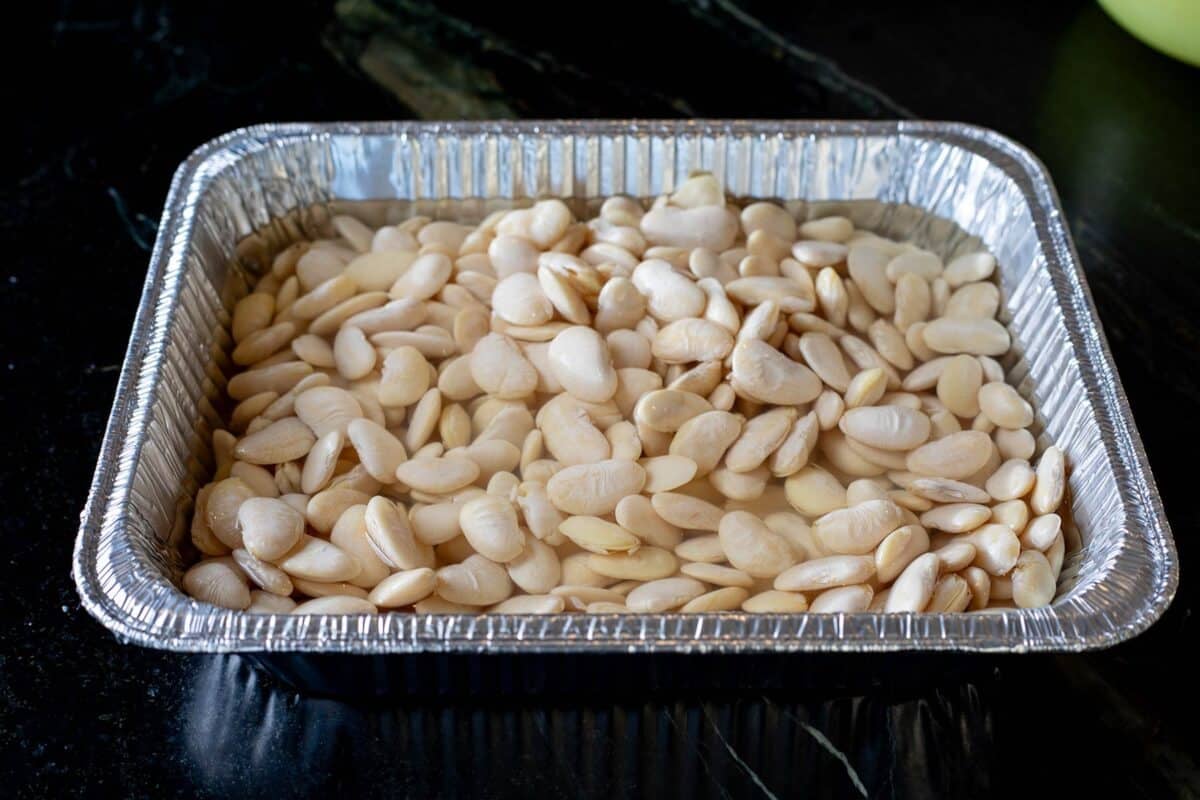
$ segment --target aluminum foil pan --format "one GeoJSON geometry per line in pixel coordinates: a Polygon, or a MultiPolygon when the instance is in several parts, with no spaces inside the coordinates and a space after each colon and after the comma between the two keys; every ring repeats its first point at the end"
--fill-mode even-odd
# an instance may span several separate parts
{"type": "Polygon", "coordinates": [[[573,122],[301,124],[267,125],[236,131],[203,146],[182,164],[172,184],[73,557],[74,574],[85,608],[126,642],[179,651],[287,653],[548,652],[749,652],[934,650],[985,651],[1083,650],[1104,647],[1136,635],[1159,617],[1175,593],[1178,565],[1169,527],[1047,172],[1028,151],[992,131],[953,123],[781,121],[573,122]],[[191,498],[213,468],[206,443],[225,410],[220,393],[230,369],[229,311],[276,249],[302,234],[320,232],[331,210],[347,203],[376,223],[418,211],[448,218],[477,219],[490,207],[548,194],[585,201],[617,193],[648,197],[669,190],[695,168],[714,171],[734,195],[783,199],[800,215],[838,211],[883,234],[913,239],[948,256],[982,245],[996,255],[1015,349],[1004,364],[1011,382],[1035,402],[1043,436],[1065,448],[1071,466],[1070,497],[1077,539],[1060,578],[1060,596],[1050,607],[979,614],[824,615],[674,614],[614,616],[432,615],[322,616],[250,615],[197,603],[178,590],[191,498]]]}

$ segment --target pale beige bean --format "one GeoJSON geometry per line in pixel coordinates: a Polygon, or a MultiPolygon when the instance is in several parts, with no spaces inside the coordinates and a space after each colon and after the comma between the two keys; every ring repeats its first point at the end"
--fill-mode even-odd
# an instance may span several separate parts
{"type": "Polygon", "coordinates": [[[861,370],[881,369],[887,377],[887,389],[894,390],[901,388],[901,379],[895,368],[870,345],[857,337],[850,335],[843,335],[838,341],[843,350],[853,363],[861,370]]]}
{"type": "Polygon", "coordinates": [[[512,583],[504,567],[478,554],[469,556],[460,563],[442,567],[436,571],[436,589],[437,595],[454,603],[470,606],[491,606],[506,599],[512,594],[512,583]]]}
{"type": "Polygon", "coordinates": [[[808,602],[804,595],[773,590],[769,590],[749,597],[741,606],[742,610],[752,613],[801,613],[808,610],[808,602]]]}
{"type": "Polygon", "coordinates": [[[304,515],[309,525],[323,535],[331,532],[338,519],[349,507],[360,504],[364,504],[371,498],[366,493],[339,485],[324,490],[312,496],[304,507],[304,515]]]}
{"type": "Polygon", "coordinates": [[[645,471],[645,481],[641,491],[652,493],[673,490],[691,481],[696,475],[697,467],[694,461],[683,456],[673,455],[665,455],[643,459],[639,462],[645,471]]]}
{"type": "Polygon", "coordinates": [[[616,554],[591,554],[588,559],[588,567],[598,574],[621,580],[647,581],[670,577],[676,573],[678,562],[674,554],[665,549],[651,546],[639,548],[631,552],[616,554]]]}
{"type": "Polygon", "coordinates": [[[923,329],[932,309],[932,298],[928,282],[916,275],[909,273],[901,276],[896,285],[894,321],[896,328],[905,333],[905,343],[909,350],[921,360],[927,360],[933,355],[924,342],[923,329]]]}
{"type": "Polygon", "coordinates": [[[679,528],[663,519],[654,508],[650,499],[638,494],[625,496],[617,505],[614,512],[617,523],[651,545],[668,549],[672,549],[678,545],[682,538],[682,532],[679,528]]]}
{"type": "Polygon", "coordinates": [[[879,499],[887,499],[889,484],[882,480],[878,479],[863,478],[852,481],[846,488],[846,506],[853,506],[868,500],[879,499]]]}
{"type": "Polygon", "coordinates": [[[275,312],[275,300],[272,295],[259,292],[255,292],[244,297],[235,305],[232,317],[231,330],[234,341],[240,343],[255,332],[265,329],[270,325],[275,312]]]}
{"type": "Polygon", "coordinates": [[[811,560],[791,567],[779,574],[774,581],[774,588],[778,590],[798,592],[821,591],[838,586],[863,583],[870,579],[875,573],[875,559],[870,556],[832,556],[811,560]]]}
{"type": "Polygon", "coordinates": [[[659,613],[676,609],[705,593],[705,586],[695,579],[686,577],[674,577],[647,582],[632,590],[625,598],[625,604],[631,611],[643,613],[659,613]]]}
{"type": "Polygon", "coordinates": [[[797,418],[783,440],[771,455],[768,461],[770,471],[777,477],[785,477],[795,474],[806,465],[813,450],[816,447],[820,431],[817,415],[814,411],[797,418]]]}
{"type": "Polygon", "coordinates": [[[921,497],[940,503],[988,503],[991,499],[987,492],[980,488],[957,480],[914,476],[912,480],[906,483],[905,488],[909,491],[921,497]]]}
{"type": "Polygon", "coordinates": [[[195,599],[225,608],[240,610],[248,608],[251,602],[251,595],[245,580],[235,564],[229,559],[222,558],[202,561],[191,567],[182,577],[182,585],[185,592],[195,599]]]}
{"type": "Polygon", "coordinates": [[[969,606],[970,610],[978,610],[986,608],[989,604],[991,579],[987,572],[974,566],[965,568],[961,573],[971,592],[969,606]]]}
{"type": "Polygon", "coordinates": [[[338,518],[330,534],[330,542],[354,558],[362,569],[349,581],[354,585],[368,590],[375,586],[390,573],[390,568],[378,558],[368,540],[366,529],[366,504],[349,506],[338,518]]]}
{"type": "Polygon", "coordinates": [[[735,391],[760,402],[778,405],[798,405],[814,401],[823,389],[821,379],[807,367],[792,360],[765,342],[752,339],[738,343],[732,353],[732,378],[735,391]]]}
{"type": "Polygon", "coordinates": [[[740,216],[743,230],[747,236],[759,230],[766,231],[782,239],[793,241],[796,237],[796,222],[788,211],[774,203],[766,202],[756,202],[748,205],[743,209],[740,216]]]}
{"type": "Polygon", "coordinates": [[[697,464],[697,476],[704,476],[713,470],[741,433],[743,418],[739,415],[713,410],[693,417],[682,424],[670,442],[669,454],[687,457],[697,464]]]}
{"type": "Polygon", "coordinates": [[[438,427],[442,413],[442,393],[434,386],[426,391],[411,411],[408,422],[408,427],[404,434],[403,445],[407,452],[415,452],[425,445],[438,427]]]}
{"type": "Polygon", "coordinates": [[[374,614],[379,611],[371,602],[362,598],[344,595],[330,595],[309,600],[297,605],[290,613],[294,615],[323,614],[340,614],[349,615],[374,614]]]}
{"type": "Polygon", "coordinates": [[[489,613],[528,614],[550,614],[561,613],[564,609],[564,602],[563,598],[551,595],[531,594],[511,597],[489,608],[489,613]]]}
{"type": "Polygon", "coordinates": [[[226,393],[235,401],[240,401],[263,392],[275,392],[281,395],[312,374],[312,366],[302,361],[288,361],[273,365],[259,367],[234,375],[226,386],[226,393]]]}
{"type": "Polygon", "coordinates": [[[834,325],[840,327],[845,327],[849,301],[848,295],[841,277],[834,268],[828,266],[820,270],[814,283],[817,302],[822,315],[834,325]]]}
{"type": "Polygon", "coordinates": [[[689,420],[713,409],[706,399],[695,393],[673,389],[662,389],[645,393],[633,408],[633,418],[640,424],[665,433],[673,433],[689,420]]]}
{"type": "Polygon", "coordinates": [[[685,318],[671,322],[660,329],[653,339],[652,350],[653,356],[667,363],[680,364],[698,361],[711,361],[724,359],[733,350],[734,340],[730,332],[723,327],[707,319],[685,318]]]}
{"type": "Polygon", "coordinates": [[[259,614],[288,614],[296,607],[295,601],[288,597],[283,597],[263,591],[255,590],[250,592],[251,604],[245,609],[246,613],[259,614]]]}
{"type": "Polygon", "coordinates": [[[666,322],[700,316],[706,304],[706,294],[690,279],[676,270],[666,261],[655,257],[640,263],[632,273],[632,283],[646,299],[648,311],[655,317],[666,322]]]}
{"type": "Polygon", "coordinates": [[[556,336],[550,344],[548,354],[551,371],[558,382],[573,396],[582,401],[601,403],[611,399],[617,390],[618,377],[612,363],[609,351],[602,337],[593,329],[582,326],[573,326],[565,329],[556,336]]]}
{"type": "Polygon", "coordinates": [[[846,408],[850,409],[873,405],[881,399],[887,389],[888,383],[887,377],[882,369],[876,368],[863,370],[855,375],[845,393],[844,398],[846,408]]]}
{"type": "Polygon", "coordinates": [[[381,306],[356,313],[345,321],[345,325],[359,328],[368,336],[387,331],[409,331],[414,329],[426,320],[427,308],[424,303],[410,298],[405,298],[388,302],[381,306]]]}
{"type": "Polygon", "coordinates": [[[895,309],[894,289],[886,274],[886,268],[890,259],[887,253],[868,245],[855,245],[850,247],[847,259],[848,270],[855,286],[872,309],[882,315],[892,315],[895,309]]]}
{"type": "Polygon", "coordinates": [[[977,252],[956,257],[946,267],[943,277],[951,288],[956,288],[970,282],[983,281],[990,277],[995,267],[995,259],[991,254],[984,252],[977,252]]]}
{"type": "Polygon", "coordinates": [[[951,412],[961,417],[973,417],[979,413],[980,407],[978,399],[982,384],[982,369],[976,358],[968,355],[959,355],[950,359],[943,368],[937,382],[937,397],[951,412]]]}
{"type": "Polygon", "coordinates": [[[927,613],[958,613],[966,610],[972,601],[972,591],[967,581],[961,576],[954,574],[949,574],[939,579],[935,584],[930,600],[925,609],[927,613]]]}
{"type": "Polygon", "coordinates": [[[459,519],[462,506],[462,502],[442,502],[428,505],[414,505],[409,514],[410,522],[415,538],[419,541],[431,545],[437,545],[451,540],[462,534],[459,519]]]}
{"type": "Polygon", "coordinates": [[[421,567],[433,567],[434,555],[431,547],[415,538],[406,513],[397,508],[396,504],[383,496],[375,496],[368,503],[365,517],[368,541],[380,559],[390,566],[399,569],[415,569],[421,567]]]}
{"type": "Polygon", "coordinates": [[[594,463],[569,466],[554,474],[547,484],[547,493],[552,503],[558,508],[570,514],[591,515],[602,515],[612,513],[621,499],[640,492],[646,481],[646,471],[636,462],[626,460],[608,459],[594,463]]]}
{"type": "Polygon", "coordinates": [[[893,584],[884,610],[888,613],[907,612],[920,612],[928,605],[932,597],[940,565],[938,555],[931,553],[927,553],[913,560],[897,578],[893,584]]]}
{"type": "Polygon", "coordinates": [[[397,478],[397,471],[407,457],[404,445],[385,428],[367,419],[357,419],[350,422],[347,428],[347,435],[363,466],[374,479],[384,484],[393,483],[397,478]]]}
{"type": "Polygon", "coordinates": [[[471,376],[475,383],[486,392],[502,399],[520,399],[530,396],[538,385],[538,374],[513,340],[502,334],[493,333],[486,336],[478,342],[469,357],[471,376]]]}
{"type": "MultiPolygon", "coordinates": [[[[411,346],[427,358],[444,358],[457,352],[457,346],[451,332],[457,312],[452,308],[444,305],[437,313],[445,318],[434,318],[434,310],[440,307],[430,302],[426,305],[433,324],[423,325],[412,331],[387,331],[375,334],[370,337],[372,344],[381,349],[393,349],[407,346],[411,346]]],[[[511,325],[507,330],[514,331],[519,329],[511,325]]],[[[519,330],[534,330],[529,327],[519,330]]]]}
{"type": "MultiPolygon", "coordinates": [[[[359,255],[347,265],[344,272],[363,291],[387,291],[404,272],[408,270],[417,255],[415,247],[411,249],[395,249],[390,247],[383,250],[377,250],[359,255]]],[[[387,229],[381,229],[379,236],[387,229]]]]}
{"type": "Polygon", "coordinates": [[[322,539],[303,534],[293,548],[275,562],[277,566],[292,577],[319,582],[332,582],[349,581],[358,575],[362,567],[355,558],[338,547],[322,539]]]}
{"type": "Polygon", "coordinates": [[[910,524],[899,527],[884,538],[875,550],[873,559],[876,574],[879,582],[888,583],[892,581],[915,559],[929,550],[930,540],[927,531],[920,525],[910,524]]]}
{"type": "Polygon", "coordinates": [[[841,352],[832,338],[822,332],[806,332],[799,338],[799,349],[808,365],[824,383],[839,392],[844,392],[849,388],[851,376],[841,352]]]}
{"type": "Polygon", "coordinates": [[[646,299],[629,278],[615,277],[605,283],[597,299],[597,309],[594,321],[595,329],[603,334],[614,330],[631,328],[644,316],[646,309],[646,299]]]}
{"type": "Polygon", "coordinates": [[[719,523],[718,532],[722,548],[731,565],[755,577],[775,577],[794,563],[795,556],[787,540],[767,527],[759,517],[744,511],[735,511],[724,515],[719,523]]]}
{"type": "Polygon", "coordinates": [[[890,323],[882,318],[871,323],[867,332],[872,344],[884,359],[898,369],[906,371],[914,367],[914,357],[908,348],[902,333],[890,323]]]}
{"type": "Polygon", "coordinates": [[[411,488],[432,494],[442,495],[454,492],[473,483],[481,474],[479,463],[464,455],[448,455],[435,458],[424,457],[411,459],[399,465],[393,476],[411,488]]]}
{"type": "Polygon", "coordinates": [[[831,430],[838,424],[845,409],[845,403],[841,395],[831,390],[825,390],[819,395],[814,404],[814,410],[817,416],[820,430],[825,431],[831,430]]]}
{"type": "Polygon", "coordinates": [[[1036,447],[1036,443],[1032,434],[1027,430],[1010,430],[1001,428],[993,432],[993,438],[1002,458],[1007,459],[1017,459],[1030,460],[1034,454],[1036,447]]]}
{"type": "MultiPolygon", "coordinates": [[[[738,334],[741,323],[741,316],[738,309],[728,296],[722,283],[715,278],[700,279],[696,285],[705,295],[706,301],[702,320],[731,334],[738,334]]],[[[702,345],[714,348],[720,347],[722,340],[719,333],[715,331],[707,331],[707,339],[690,346],[696,348],[702,345]]],[[[663,350],[685,348],[685,344],[678,341],[679,334],[673,334],[675,339],[664,340],[663,350]]],[[[690,332],[702,333],[706,330],[693,325],[680,332],[685,334],[690,332]]],[[[773,304],[777,314],[778,310],[777,304],[773,304]]]]}
{"type": "Polygon", "coordinates": [[[904,511],[891,500],[871,500],[850,508],[833,510],[819,517],[813,524],[813,531],[822,544],[833,553],[859,555],[872,551],[885,537],[904,522],[904,511]]]}
{"type": "Polygon", "coordinates": [[[1000,501],[1006,501],[1022,498],[1032,490],[1035,484],[1036,474],[1027,461],[1016,459],[1005,461],[986,482],[985,487],[989,495],[1000,501]]]}
{"type": "Polygon", "coordinates": [[[237,522],[245,549],[254,556],[265,561],[275,561],[288,552],[300,539],[304,532],[305,521],[303,516],[281,500],[262,497],[250,497],[239,504],[237,511],[237,522]]]}
{"type": "Polygon", "coordinates": [[[889,280],[896,284],[902,275],[912,273],[927,281],[931,281],[942,275],[943,265],[940,258],[935,254],[927,251],[915,250],[910,250],[895,256],[886,264],[885,273],[889,280]]]}
{"type": "Polygon", "coordinates": [[[418,256],[390,288],[389,295],[392,299],[410,298],[417,300],[426,300],[432,298],[442,290],[453,272],[453,263],[447,255],[435,251],[418,256]]]}
{"type": "Polygon", "coordinates": [[[306,390],[295,397],[294,410],[299,419],[318,436],[322,436],[331,431],[336,430],[345,433],[350,422],[363,416],[362,407],[354,395],[343,389],[330,386],[318,386],[306,390]]]}
{"type": "Polygon", "coordinates": [[[801,224],[798,229],[798,234],[801,238],[835,242],[846,242],[854,232],[853,224],[847,218],[840,216],[830,216],[823,218],[809,221],[801,224]]]}
{"type": "Polygon", "coordinates": [[[777,408],[750,419],[742,428],[740,436],[729,448],[725,455],[725,466],[735,472],[748,472],[757,468],[778,448],[788,434],[797,416],[796,408],[777,408]]]}
{"type": "MultiPolygon", "coordinates": [[[[550,594],[563,598],[568,611],[580,611],[595,603],[608,603],[619,604],[623,606],[625,595],[600,586],[571,584],[563,584],[550,589],[550,594]]],[[[575,555],[590,558],[589,554],[583,553],[575,555]]]]}
{"type": "Polygon", "coordinates": [[[999,309],[1000,299],[999,289],[993,283],[977,282],[964,285],[951,294],[944,310],[944,316],[954,318],[979,318],[990,319],[994,317],[999,309]]]}
{"type": "Polygon", "coordinates": [[[724,290],[728,296],[746,306],[754,306],[767,301],[774,301],[784,313],[811,312],[816,308],[815,290],[811,278],[803,268],[792,262],[798,269],[792,273],[793,277],[766,275],[757,275],[739,278],[725,285],[724,290]]]}
{"type": "Polygon", "coordinates": [[[520,530],[516,513],[511,502],[506,499],[489,494],[465,502],[460,509],[459,524],[464,536],[475,550],[492,561],[503,563],[510,561],[520,556],[525,546],[524,537],[520,530]]]}
{"type": "Polygon", "coordinates": [[[1035,514],[1042,515],[1057,511],[1063,500],[1066,485],[1065,462],[1062,450],[1052,445],[1043,454],[1037,466],[1035,485],[1030,496],[1030,506],[1035,514]]]}
{"type": "Polygon", "coordinates": [[[488,245],[487,254],[499,277],[503,278],[516,273],[533,273],[537,270],[538,248],[525,237],[501,234],[495,237],[488,245]]]}
{"type": "Polygon", "coordinates": [[[785,483],[785,489],[788,502],[800,513],[815,517],[823,515],[846,506],[846,490],[836,478],[824,469],[814,466],[809,466],[788,477],[785,483]]]}
{"type": "Polygon", "coordinates": [[[978,405],[985,415],[996,425],[1003,428],[1016,429],[1028,427],[1034,420],[1033,410],[1030,404],[1018,395],[1015,389],[1004,382],[993,382],[983,385],[978,391],[978,405]]]}
{"type": "Polygon", "coordinates": [[[939,356],[916,367],[905,377],[902,383],[902,387],[905,391],[914,392],[921,392],[935,387],[947,365],[953,360],[951,356],[939,356]]]}
{"type": "Polygon", "coordinates": [[[1065,555],[1065,540],[1063,534],[1060,532],[1051,545],[1045,552],[1046,557],[1051,567],[1051,571],[1056,581],[1060,575],[1065,555]]]}
{"type": "Polygon", "coordinates": [[[693,562],[683,564],[680,568],[680,572],[688,577],[692,577],[703,582],[719,586],[750,588],[755,585],[755,579],[744,571],[730,567],[711,563],[693,562]]]}
{"type": "Polygon", "coordinates": [[[399,572],[388,576],[370,591],[367,599],[376,606],[386,608],[396,608],[411,605],[431,595],[435,589],[437,582],[435,572],[429,568],[419,568],[399,572]]]}
{"type": "Polygon", "coordinates": [[[532,594],[543,594],[549,592],[559,584],[562,574],[561,562],[554,547],[529,536],[520,555],[508,562],[506,566],[510,579],[525,592],[532,594]]]}
{"type": "Polygon", "coordinates": [[[700,498],[673,492],[664,492],[651,496],[651,502],[654,510],[662,519],[671,524],[683,529],[717,531],[724,513],[720,508],[700,498]]]}
{"type": "Polygon", "coordinates": [[[296,320],[303,321],[312,320],[352,297],[358,290],[354,282],[348,275],[342,274],[330,278],[301,296],[287,308],[287,315],[296,320]]]}
{"type": "Polygon", "coordinates": [[[948,303],[950,292],[949,286],[944,279],[940,277],[931,282],[932,317],[943,317],[948,303]]]}
{"type": "Polygon", "coordinates": [[[974,565],[982,568],[994,577],[1007,574],[1016,563],[1021,551],[1019,539],[1008,527],[998,524],[987,524],[966,535],[977,550],[974,565]]]}
{"type": "Polygon", "coordinates": [[[718,534],[704,534],[702,535],[694,535],[678,544],[674,549],[675,554],[681,559],[688,562],[705,563],[722,563],[727,559],[718,534]]]}
{"type": "Polygon", "coordinates": [[[332,368],[336,364],[332,346],[322,337],[310,333],[302,335],[291,341],[291,349],[298,357],[315,367],[326,368],[332,368]]]}
{"type": "Polygon", "coordinates": [[[923,331],[923,337],[926,344],[933,350],[940,353],[998,356],[1007,352],[1010,345],[1010,337],[1003,325],[991,319],[942,317],[929,323],[923,331]]]}
{"type": "Polygon", "coordinates": [[[286,321],[267,327],[256,330],[246,335],[233,350],[231,357],[235,364],[245,366],[254,364],[274,354],[289,344],[296,335],[297,329],[295,323],[286,321]]]}
{"type": "Polygon", "coordinates": [[[266,427],[240,439],[232,452],[236,458],[252,464],[277,464],[301,458],[307,454],[317,439],[311,429],[299,419],[292,417],[269,423],[266,427]]]}
{"type": "Polygon", "coordinates": [[[962,431],[925,444],[909,453],[907,461],[909,471],[923,475],[959,480],[969,478],[985,466],[996,450],[987,434],[976,431],[962,431]]]}
{"type": "Polygon", "coordinates": [[[443,615],[476,614],[478,609],[464,604],[452,602],[435,594],[414,604],[414,611],[419,614],[443,615]]]}
{"type": "Polygon", "coordinates": [[[272,473],[263,467],[236,460],[230,468],[230,477],[238,478],[244,481],[253,490],[256,495],[263,497],[276,497],[280,494],[272,473]]]}
{"type": "Polygon", "coordinates": [[[738,610],[750,595],[746,589],[738,587],[724,587],[706,593],[689,601],[680,608],[680,613],[708,613],[738,610]]]}
{"type": "Polygon", "coordinates": [[[605,432],[605,436],[610,445],[612,458],[616,459],[637,460],[642,456],[642,443],[638,435],[636,427],[629,422],[621,421],[610,426],[605,432]]]}
{"type": "Polygon", "coordinates": [[[857,585],[833,588],[823,592],[814,599],[807,610],[811,613],[856,613],[868,610],[875,593],[869,585],[857,585]]]}
{"type": "Polygon", "coordinates": [[[1006,526],[1015,533],[1019,535],[1024,531],[1029,520],[1030,515],[1029,508],[1023,500],[1018,499],[999,503],[992,507],[990,521],[999,524],[1006,526]]]}
{"type": "Polygon", "coordinates": [[[717,468],[707,476],[709,483],[726,498],[730,500],[748,502],[760,498],[766,489],[770,474],[764,466],[747,472],[735,472],[726,468],[717,468]]]}
{"type": "Polygon", "coordinates": [[[428,391],[431,381],[431,376],[428,362],[417,348],[406,345],[393,350],[387,355],[383,362],[381,379],[378,390],[378,402],[385,407],[392,408],[408,406],[418,401],[428,391]]]}
{"type": "Polygon", "coordinates": [[[977,551],[974,545],[960,537],[942,545],[933,552],[938,556],[941,566],[942,573],[958,572],[972,564],[976,556],[977,551]]]}
{"type": "Polygon", "coordinates": [[[939,505],[921,514],[921,524],[929,528],[954,533],[960,533],[973,530],[988,521],[991,515],[991,509],[984,505],[973,503],[951,503],[944,505],[939,505]]]}
{"type": "Polygon", "coordinates": [[[629,552],[638,549],[641,543],[635,535],[616,524],[594,516],[578,515],[569,517],[559,525],[559,531],[582,549],[592,553],[605,555],[607,554],[629,552]]]}
{"type": "Polygon", "coordinates": [[[651,344],[648,339],[636,331],[624,329],[620,329],[610,332],[605,338],[605,342],[611,358],[612,366],[616,369],[632,367],[642,369],[650,368],[652,360],[651,344]]]}
{"type": "Polygon", "coordinates": [[[343,272],[347,264],[354,256],[337,248],[321,246],[326,243],[316,243],[298,258],[295,267],[295,275],[304,291],[308,292],[330,279],[338,276],[343,272]]]}
{"type": "Polygon", "coordinates": [[[790,253],[795,260],[808,267],[819,268],[827,268],[845,262],[848,254],[848,247],[839,243],[827,242],[816,240],[802,240],[795,243],[791,248],[790,253]]]}
{"type": "Polygon", "coordinates": [[[880,449],[903,451],[919,446],[928,439],[931,429],[929,418],[922,412],[894,405],[852,408],[845,411],[838,423],[840,429],[846,434],[861,442],[880,449]]]}
{"type": "Polygon", "coordinates": [[[1057,514],[1046,514],[1035,518],[1028,523],[1020,537],[1021,544],[1025,548],[1045,552],[1050,548],[1061,534],[1062,522],[1061,517],[1057,514]]]}
{"type": "Polygon", "coordinates": [[[1023,608],[1032,608],[1048,605],[1052,602],[1056,589],[1056,580],[1050,563],[1041,552],[1034,550],[1025,550],[1019,557],[1011,575],[1012,587],[1012,599],[1017,606],[1023,608]]]}
{"type": "Polygon", "coordinates": [[[491,303],[494,313],[502,319],[514,325],[533,326],[543,324],[550,321],[554,314],[554,307],[544,293],[537,277],[527,272],[518,272],[501,279],[492,294],[491,303]]]}

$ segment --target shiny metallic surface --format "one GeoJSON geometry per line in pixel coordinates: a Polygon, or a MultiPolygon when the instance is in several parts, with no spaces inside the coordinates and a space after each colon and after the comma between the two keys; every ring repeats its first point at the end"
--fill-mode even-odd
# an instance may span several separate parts
{"type": "Polygon", "coordinates": [[[957,124],[764,121],[570,122],[302,124],[266,125],[233,132],[200,148],[180,166],[171,188],[75,549],[74,574],[85,608],[124,641],[176,651],[286,653],[891,651],[1076,651],[1109,646],[1138,634],[1160,616],[1175,592],[1179,569],[1171,533],[1049,177],[1029,152],[993,131],[957,124]],[[277,248],[298,236],[322,232],[331,208],[348,208],[375,224],[416,213],[475,221],[489,208],[550,194],[584,201],[617,193],[648,197],[670,189],[695,169],[713,170],[735,196],[783,199],[800,216],[844,212],[861,227],[916,241],[948,257],[982,246],[995,253],[1014,350],[1003,361],[1009,380],[1036,405],[1040,447],[1055,441],[1068,455],[1074,538],[1053,606],[961,614],[520,616],[425,615],[331,616],[248,615],[198,603],[178,591],[192,496],[213,470],[207,440],[228,409],[221,397],[230,364],[229,310],[277,248]]]}

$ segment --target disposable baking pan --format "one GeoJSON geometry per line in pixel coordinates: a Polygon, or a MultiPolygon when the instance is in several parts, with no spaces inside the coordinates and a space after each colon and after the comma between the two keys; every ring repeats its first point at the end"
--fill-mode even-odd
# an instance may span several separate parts
{"type": "Polygon", "coordinates": [[[180,166],[171,187],[76,545],[73,571],[85,608],[124,641],[175,651],[249,653],[302,683],[305,675],[351,668],[379,678],[406,660],[355,657],[428,653],[751,653],[903,651],[1077,651],[1105,647],[1135,635],[1159,617],[1176,591],[1178,565],[1168,523],[1048,175],[1029,151],[993,131],[956,123],[714,120],[279,124],[236,130],[201,147],[180,166]],[[229,310],[276,250],[299,235],[321,231],[331,211],[342,207],[376,223],[420,212],[445,218],[478,219],[493,206],[521,204],[539,196],[564,196],[579,206],[617,192],[647,198],[669,190],[695,169],[712,170],[735,196],[781,199],[800,217],[836,211],[879,233],[912,239],[947,256],[982,246],[994,253],[1015,351],[1003,362],[1010,381],[1036,405],[1041,445],[1055,441],[1068,453],[1074,538],[1060,581],[1060,595],[1050,607],[979,614],[700,615],[432,615],[324,616],[248,615],[194,602],[179,590],[191,497],[212,471],[208,435],[222,420],[221,390],[230,372],[229,310]]]}

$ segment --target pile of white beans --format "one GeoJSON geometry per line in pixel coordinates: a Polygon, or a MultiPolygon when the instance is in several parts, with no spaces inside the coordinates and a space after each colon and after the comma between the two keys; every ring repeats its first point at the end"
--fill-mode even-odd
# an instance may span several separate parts
{"type": "Polygon", "coordinates": [[[183,588],[197,600],[254,613],[697,612],[953,612],[1051,603],[1065,553],[1060,507],[1067,478],[1062,451],[1048,446],[1034,465],[1033,408],[1007,383],[997,359],[1009,350],[991,254],[976,252],[953,259],[856,229],[842,216],[798,222],[777,203],[731,204],[712,174],[696,174],[646,208],[636,200],[613,196],[585,223],[557,198],[492,214],[476,226],[418,217],[374,230],[348,215],[332,218],[332,238],[289,246],[232,313],[233,361],[228,429],[213,434],[216,475],[198,494],[190,537],[202,558],[183,575],[183,588]]]}

